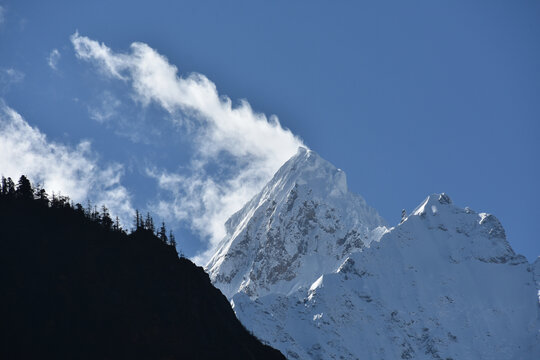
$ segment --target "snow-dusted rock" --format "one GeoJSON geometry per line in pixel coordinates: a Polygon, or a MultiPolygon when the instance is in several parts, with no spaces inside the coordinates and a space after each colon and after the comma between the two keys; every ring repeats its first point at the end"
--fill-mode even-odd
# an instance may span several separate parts
{"type": "Polygon", "coordinates": [[[387,230],[382,219],[359,197],[346,191],[344,174],[310,151],[302,150],[283,166],[266,188],[228,222],[229,234],[210,263],[208,268],[215,285],[225,292],[241,322],[259,338],[280,350],[291,359],[540,359],[539,313],[540,259],[531,266],[523,256],[515,254],[506,239],[504,228],[494,216],[456,207],[445,193],[431,195],[397,226],[387,230]]]}

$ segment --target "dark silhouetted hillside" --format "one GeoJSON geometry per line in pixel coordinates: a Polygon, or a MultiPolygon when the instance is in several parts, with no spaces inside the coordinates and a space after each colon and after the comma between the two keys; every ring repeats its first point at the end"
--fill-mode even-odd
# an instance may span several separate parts
{"type": "Polygon", "coordinates": [[[36,191],[34,197],[11,189],[0,194],[0,284],[1,288],[0,339],[0,358],[5,359],[242,359],[283,359],[279,352],[261,343],[246,331],[236,318],[225,297],[212,286],[206,273],[187,259],[179,258],[174,247],[166,244],[153,233],[142,228],[128,235],[110,224],[89,217],[81,208],[65,202],[51,204],[36,191]]]}

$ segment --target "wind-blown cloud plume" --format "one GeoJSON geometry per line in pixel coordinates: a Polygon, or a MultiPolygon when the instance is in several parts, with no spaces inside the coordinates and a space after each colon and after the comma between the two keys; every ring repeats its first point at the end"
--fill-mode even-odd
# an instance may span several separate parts
{"type": "Polygon", "coordinates": [[[160,201],[155,207],[162,215],[173,214],[178,219],[189,220],[193,228],[210,240],[209,250],[194,259],[199,263],[204,262],[225,234],[224,222],[248,200],[255,195],[285,161],[295,154],[302,141],[288,130],[283,128],[275,115],[268,118],[263,114],[254,112],[247,101],[241,101],[238,106],[233,106],[231,99],[218,93],[216,85],[203,75],[195,73],[179,77],[177,67],[169,63],[166,58],[144,43],[132,43],[129,53],[116,53],[103,44],[75,33],[71,38],[77,56],[81,59],[94,63],[104,75],[124,81],[130,85],[135,99],[144,106],[154,102],[171,114],[170,118],[187,129],[194,144],[194,153],[188,173],[177,173],[151,168],[147,170],[148,174],[156,178],[161,189],[170,191],[173,201],[160,201]]]}
{"type": "Polygon", "coordinates": [[[108,206],[112,214],[119,216],[124,224],[130,224],[131,217],[134,211],[131,205],[130,195],[127,189],[121,185],[120,181],[124,169],[116,163],[103,168],[99,166],[96,156],[92,153],[90,143],[86,141],[81,142],[75,147],[71,147],[48,140],[45,135],[36,128],[32,127],[23,119],[21,115],[0,100],[0,173],[5,176],[13,177],[15,182],[22,173],[28,176],[32,181],[43,185],[47,190],[69,196],[73,201],[84,203],[88,198],[96,204],[108,206]]]}

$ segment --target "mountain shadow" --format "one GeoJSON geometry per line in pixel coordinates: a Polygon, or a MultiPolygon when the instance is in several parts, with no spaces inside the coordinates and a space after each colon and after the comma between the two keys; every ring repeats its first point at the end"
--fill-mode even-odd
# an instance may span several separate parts
{"type": "Polygon", "coordinates": [[[151,231],[142,227],[128,235],[122,230],[91,217],[78,206],[63,202],[50,203],[43,193],[31,195],[24,180],[16,190],[12,182],[9,189],[2,188],[0,196],[0,340],[0,359],[284,359],[281,353],[261,343],[240,324],[225,297],[212,286],[206,273],[187,259],[178,257],[175,247],[165,243],[151,231]]]}

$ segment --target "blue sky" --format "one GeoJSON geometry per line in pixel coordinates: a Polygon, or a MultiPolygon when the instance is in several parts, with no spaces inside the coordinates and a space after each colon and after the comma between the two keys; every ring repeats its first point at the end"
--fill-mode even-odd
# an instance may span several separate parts
{"type": "Polygon", "coordinates": [[[192,256],[207,249],[220,236],[219,221],[255,190],[298,144],[305,144],[347,173],[349,188],[362,196],[392,224],[398,223],[402,207],[410,211],[430,193],[446,191],[457,205],[495,214],[503,224],[512,247],[532,260],[540,254],[538,231],[539,208],[540,62],[540,3],[533,1],[362,1],[358,2],[302,1],[185,1],[123,2],[95,1],[81,4],[71,1],[0,1],[0,93],[2,112],[0,171],[8,175],[22,170],[75,198],[102,201],[125,218],[133,208],[151,211],[174,228],[186,255],[192,256]]]}

